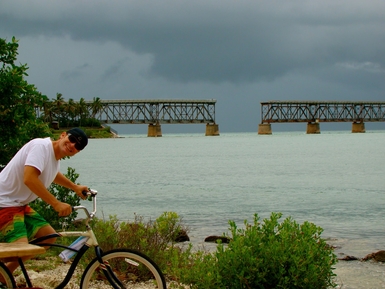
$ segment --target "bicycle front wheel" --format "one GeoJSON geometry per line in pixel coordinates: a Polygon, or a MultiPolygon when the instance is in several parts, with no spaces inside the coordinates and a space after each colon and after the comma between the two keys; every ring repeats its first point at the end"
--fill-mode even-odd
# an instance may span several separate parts
{"type": "Polygon", "coordinates": [[[84,271],[81,281],[80,289],[95,288],[141,288],[166,289],[166,284],[164,276],[158,266],[147,256],[137,251],[129,249],[116,249],[104,253],[102,257],[104,262],[102,265],[95,257],[84,271]]]}
{"type": "Polygon", "coordinates": [[[4,263],[0,262],[0,288],[16,288],[16,284],[11,272],[9,270],[4,263]]]}

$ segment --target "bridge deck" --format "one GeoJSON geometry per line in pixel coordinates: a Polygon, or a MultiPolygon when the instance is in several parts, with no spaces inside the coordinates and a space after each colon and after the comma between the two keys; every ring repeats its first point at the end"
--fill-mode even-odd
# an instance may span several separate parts
{"type": "MultiPolygon", "coordinates": [[[[101,101],[101,108],[95,115],[96,118],[103,123],[118,123],[141,124],[160,124],[165,123],[169,124],[200,123],[215,124],[215,106],[216,100],[183,100],[167,99],[161,100],[105,100],[101,101]]],[[[92,102],[85,102],[89,104],[88,108],[90,113],[92,113],[92,102]]]]}
{"type": "Polygon", "coordinates": [[[385,102],[375,101],[293,101],[271,101],[267,102],[261,102],[261,113],[262,123],[305,122],[311,123],[312,122],[381,122],[385,121],[385,102]]]}

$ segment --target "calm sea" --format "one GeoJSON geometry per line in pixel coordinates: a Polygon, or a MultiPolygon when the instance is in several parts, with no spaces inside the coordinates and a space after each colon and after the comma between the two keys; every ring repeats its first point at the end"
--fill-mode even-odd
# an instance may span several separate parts
{"type": "MultiPolygon", "coordinates": [[[[309,221],[323,228],[323,238],[330,238],[332,243],[339,246],[336,252],[342,256],[349,255],[361,258],[370,253],[385,249],[385,198],[384,193],[385,131],[368,131],[362,134],[332,131],[314,135],[308,135],[302,132],[275,133],[269,136],[262,136],[255,133],[223,133],[218,137],[209,137],[199,134],[172,134],[157,138],[149,138],[145,135],[127,135],[114,139],[91,139],[86,149],[73,158],[63,161],[61,169],[65,174],[67,166],[75,168],[80,175],[79,182],[97,190],[99,216],[117,215],[119,219],[132,220],[135,214],[154,219],[167,210],[177,212],[190,229],[189,236],[194,245],[202,245],[205,237],[211,235],[220,235],[228,230],[228,220],[233,220],[242,228],[244,219],[252,222],[255,212],[262,218],[268,218],[272,212],[283,212],[283,218],[290,216],[298,222],[309,221]]],[[[337,273],[342,276],[343,288],[385,288],[385,266],[370,263],[350,262],[339,262],[337,273]]]]}

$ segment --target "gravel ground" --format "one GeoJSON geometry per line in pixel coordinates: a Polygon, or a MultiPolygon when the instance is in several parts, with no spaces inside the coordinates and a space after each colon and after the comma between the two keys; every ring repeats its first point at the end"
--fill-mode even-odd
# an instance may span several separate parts
{"type": "MultiPolygon", "coordinates": [[[[40,272],[37,272],[33,270],[27,270],[32,283],[34,287],[40,287],[46,289],[53,289],[61,283],[65,276],[71,264],[63,264],[58,266],[52,270],[48,270],[40,272]]],[[[81,277],[82,270],[76,270],[73,277],[65,288],[68,289],[78,289],[81,277]]],[[[153,285],[150,285],[145,283],[141,283],[136,286],[131,288],[140,289],[154,289],[153,285]]],[[[25,284],[25,279],[23,275],[20,275],[15,278],[17,284],[25,284]]],[[[100,283],[96,284],[95,288],[102,289],[111,289],[111,286],[107,286],[100,283]]],[[[167,286],[169,289],[169,284],[167,286]]]]}
{"type": "MultiPolygon", "coordinates": [[[[36,287],[41,287],[45,289],[49,289],[54,288],[63,280],[66,273],[68,271],[69,265],[64,264],[59,266],[53,270],[49,270],[41,272],[37,272],[33,270],[27,270],[32,283],[36,287]]],[[[73,278],[66,287],[70,289],[79,288],[78,281],[73,278]]],[[[24,275],[20,275],[15,278],[17,284],[21,284],[25,283],[24,275]]]]}

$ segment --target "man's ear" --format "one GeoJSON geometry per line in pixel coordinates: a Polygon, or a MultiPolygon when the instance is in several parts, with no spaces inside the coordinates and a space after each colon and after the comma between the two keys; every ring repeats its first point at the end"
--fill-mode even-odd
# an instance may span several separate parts
{"type": "Polygon", "coordinates": [[[67,135],[67,133],[66,132],[62,132],[59,139],[65,138],[67,135]]]}

